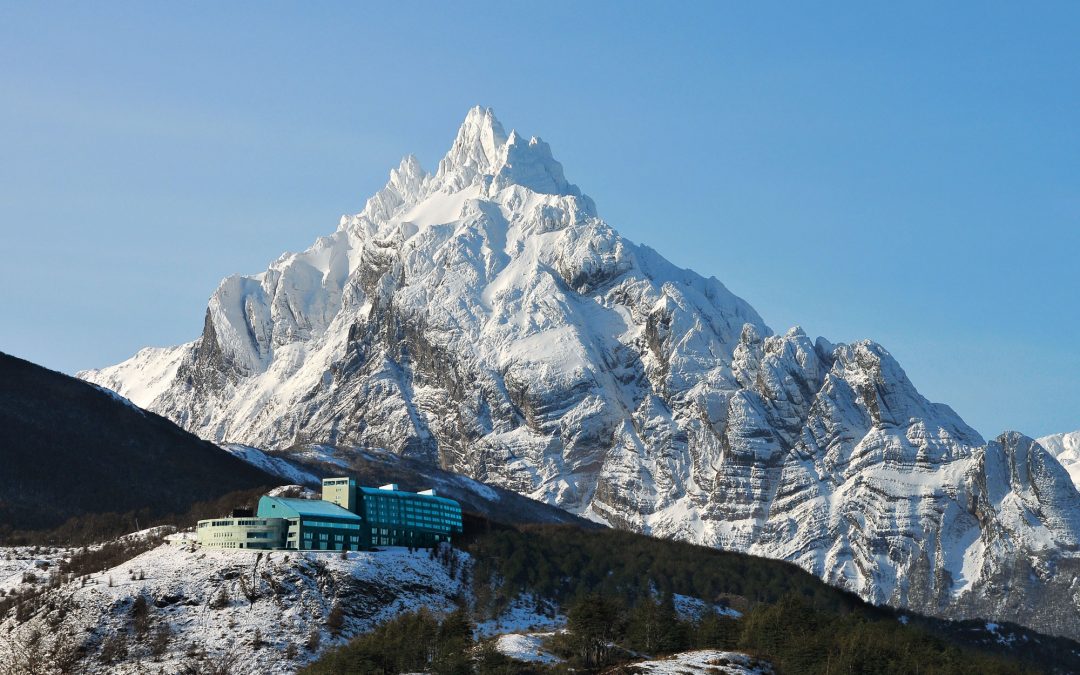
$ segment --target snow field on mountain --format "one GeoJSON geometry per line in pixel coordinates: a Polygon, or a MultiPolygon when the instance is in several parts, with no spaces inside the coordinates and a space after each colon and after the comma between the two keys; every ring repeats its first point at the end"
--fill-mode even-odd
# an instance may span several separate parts
{"type": "Polygon", "coordinates": [[[298,485],[321,485],[321,479],[316,475],[298,468],[280,458],[272,456],[256,448],[239,444],[224,444],[222,447],[231,454],[244,461],[263,470],[272,475],[280,477],[298,485]]]}
{"type": "Polygon", "coordinates": [[[172,386],[181,362],[191,352],[194,342],[171,347],[161,348],[148,347],[141,350],[130,359],[109,369],[108,373],[102,372],[102,377],[91,381],[117,392],[141,408],[152,409],[151,404],[172,386]]]}

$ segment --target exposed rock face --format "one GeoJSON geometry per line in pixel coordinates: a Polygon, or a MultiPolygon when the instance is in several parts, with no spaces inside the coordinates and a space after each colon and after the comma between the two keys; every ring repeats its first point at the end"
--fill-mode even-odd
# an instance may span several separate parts
{"type": "Polygon", "coordinates": [[[1071,432],[1055,434],[1037,439],[1037,442],[1055,457],[1069,473],[1075,485],[1080,486],[1080,430],[1071,432]]]}
{"type": "Polygon", "coordinates": [[[943,615],[1008,618],[1051,632],[1080,636],[1076,546],[1080,525],[1069,512],[1077,491],[1053,458],[1022,436],[1007,435],[989,445],[950,409],[922,398],[888,351],[869,341],[845,346],[810,340],[799,328],[774,336],[755,311],[716,280],[674,267],[650,249],[628,242],[597,216],[593,202],[567,181],[545,142],[505,133],[490,111],[475,108],[433,176],[408,156],[361,212],[303,253],[285,255],[259,276],[226,278],[211,300],[202,337],[169,350],[145,350],[123,364],[82,374],[212,439],[276,448],[300,442],[382,447],[482,479],[616,526],[791,560],[870,599],[943,615]]]}

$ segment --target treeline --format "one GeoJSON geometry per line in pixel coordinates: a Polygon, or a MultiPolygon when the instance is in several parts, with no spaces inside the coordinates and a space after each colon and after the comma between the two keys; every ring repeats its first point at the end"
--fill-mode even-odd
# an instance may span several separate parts
{"type": "Polygon", "coordinates": [[[522,593],[530,593],[569,606],[576,597],[593,593],[622,598],[632,606],[641,598],[676,593],[725,604],[775,602],[790,594],[800,595],[816,607],[835,612],[858,610],[891,617],[893,612],[870,607],[855,595],[829,586],[794,564],[610,529],[586,531],[571,526],[539,525],[494,530],[471,537],[462,545],[475,559],[474,578],[479,608],[496,615],[522,593]]]}
{"type": "MultiPolygon", "coordinates": [[[[841,652],[855,658],[858,640],[880,639],[883,645],[905,644],[897,653],[909,649],[908,640],[924,646],[923,636],[935,635],[932,650],[945,653],[999,657],[1045,672],[1080,672],[1080,645],[1068,639],[1043,635],[1017,627],[1010,628],[1026,646],[1017,650],[986,633],[984,627],[908,614],[909,625],[900,624],[898,610],[870,605],[854,594],[832,587],[794,564],[615,530],[583,530],[571,526],[532,525],[515,528],[475,528],[461,544],[474,558],[473,576],[477,611],[486,617],[497,615],[523,593],[551,600],[565,611],[582,598],[596,594],[616,600],[628,612],[644,599],[682,594],[742,611],[749,622],[772,606],[774,612],[811,612],[816,621],[827,626],[816,638],[823,641],[850,639],[852,644],[816,644],[809,659],[820,658],[831,673],[831,661],[841,652]],[[889,643],[888,634],[895,634],[899,642],[889,643]]],[[[762,632],[756,627],[739,642],[696,642],[692,644],[757,651],[792,660],[779,635],[770,643],[754,643],[751,636],[762,632]]],[[[785,671],[802,672],[789,663],[785,671]]],[[[786,622],[802,621],[787,615],[786,622]]]]}
{"type": "Polygon", "coordinates": [[[739,619],[708,612],[694,619],[680,619],[670,598],[640,600],[631,608],[622,597],[590,593],[577,599],[568,609],[568,627],[547,640],[544,647],[564,660],[552,665],[517,662],[498,652],[493,639],[475,641],[469,614],[462,608],[442,618],[426,611],[401,615],[322,657],[299,673],[303,675],[335,675],[342,672],[369,675],[427,672],[437,675],[495,675],[586,672],[633,673],[633,662],[695,649],[711,648],[752,654],[754,661],[768,662],[779,675],[827,675],[831,673],[959,675],[998,675],[1040,672],[1007,659],[962,649],[915,627],[904,626],[896,622],[816,609],[796,594],[774,603],[760,603],[739,619]]]}
{"type": "Polygon", "coordinates": [[[525,664],[515,662],[499,653],[490,640],[477,645],[473,638],[474,627],[466,610],[459,609],[441,618],[422,608],[419,612],[402,614],[377,627],[370,633],[359,636],[346,645],[329,651],[316,662],[299,671],[299,675],[338,675],[342,673],[365,675],[424,672],[436,675],[524,675],[535,671],[525,664]]]}
{"type": "Polygon", "coordinates": [[[884,619],[872,619],[854,612],[842,613],[817,609],[804,597],[794,593],[775,602],[757,604],[740,618],[722,617],[711,611],[693,620],[680,619],[669,600],[642,599],[633,608],[626,608],[623,598],[594,594],[580,597],[568,610],[567,632],[558,634],[547,643],[550,650],[567,660],[553,671],[595,671],[617,666],[644,655],[661,656],[690,650],[710,648],[747,653],[772,665],[776,672],[786,675],[827,675],[831,673],[869,673],[887,675],[907,675],[911,673],[988,675],[1040,672],[1012,660],[961,648],[915,627],[884,619]]]}
{"type": "Polygon", "coordinates": [[[70,518],[59,527],[43,530],[15,530],[5,523],[0,523],[0,546],[51,546],[70,547],[85,546],[109,540],[145,528],[168,525],[183,529],[193,526],[198,520],[217,517],[227,514],[235,507],[253,507],[257,504],[258,498],[269,490],[269,485],[258,488],[231,492],[216,499],[195,503],[185,512],[161,515],[153,513],[150,509],[120,513],[90,513],[70,518]]]}
{"type": "Polygon", "coordinates": [[[634,672],[632,662],[702,648],[742,652],[770,664],[782,675],[853,673],[905,674],[1070,672],[1078,663],[1070,641],[1047,638],[1008,655],[973,646],[949,632],[952,623],[918,617],[902,623],[893,609],[870,606],[852,594],[831,587],[792,564],[611,530],[585,531],[571,526],[471,527],[460,545],[471,554],[475,603],[443,619],[425,612],[400,616],[323,657],[303,672],[313,674],[348,672],[378,675],[411,672],[500,674],[505,673],[634,672]],[[564,661],[548,666],[511,661],[496,650],[492,640],[473,641],[468,624],[497,616],[514,602],[528,597],[539,613],[564,613],[568,620],[566,630],[547,639],[544,648],[564,661]],[[697,617],[681,616],[676,607],[676,593],[701,599],[709,603],[697,617]],[[738,612],[716,612],[725,605],[738,612]]]}

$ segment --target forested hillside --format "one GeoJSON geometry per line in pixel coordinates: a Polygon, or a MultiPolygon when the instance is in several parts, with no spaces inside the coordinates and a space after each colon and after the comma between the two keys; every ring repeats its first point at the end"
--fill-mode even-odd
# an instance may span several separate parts
{"type": "Polygon", "coordinates": [[[471,579],[475,602],[470,611],[443,618],[426,614],[403,616],[329,654],[304,672],[315,674],[409,672],[426,668],[436,673],[635,672],[629,664],[642,658],[705,648],[749,653],[784,674],[849,673],[1063,673],[1080,671],[1080,645],[1069,640],[1044,636],[1019,627],[970,622],[952,622],[871,606],[852,594],[829,586],[792,564],[612,530],[588,531],[568,526],[529,526],[506,528],[473,520],[463,547],[474,560],[471,579]],[[545,647],[565,660],[555,665],[513,663],[460,624],[498,615],[521,596],[567,617],[567,631],[548,638],[545,647]],[[706,611],[692,618],[677,610],[675,598],[697,598],[722,611],[706,611]],[[426,647],[408,637],[420,633],[433,635],[426,647]]]}
{"type": "Polygon", "coordinates": [[[169,421],[98,387],[0,352],[0,537],[11,530],[53,528],[73,517],[91,514],[141,512],[144,518],[187,511],[195,502],[217,499],[228,492],[278,484],[278,480],[185,431],[169,421]]]}

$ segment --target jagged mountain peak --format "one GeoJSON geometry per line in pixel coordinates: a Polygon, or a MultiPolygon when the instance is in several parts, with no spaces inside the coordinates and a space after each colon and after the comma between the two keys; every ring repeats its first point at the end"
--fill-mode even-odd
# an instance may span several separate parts
{"type": "MultiPolygon", "coordinates": [[[[387,184],[367,201],[361,214],[374,221],[383,221],[388,219],[404,205],[414,203],[426,194],[431,177],[422,167],[418,159],[410,153],[404,157],[397,168],[391,170],[387,184]]],[[[341,222],[341,227],[348,225],[349,219],[346,215],[341,222]]]]}
{"type": "Polygon", "coordinates": [[[491,108],[476,106],[470,110],[459,130],[452,146],[440,163],[430,189],[455,192],[480,182],[484,183],[488,195],[516,184],[541,194],[582,196],[580,190],[565,179],[562,166],[553,156],[549,145],[538,137],[534,136],[527,139],[514,130],[507,134],[491,108]]]}
{"type": "Polygon", "coordinates": [[[1032,554],[1050,569],[1080,569],[1080,523],[1065,514],[1070,500],[1054,458],[1012,438],[988,444],[950,408],[924,399],[887,349],[869,340],[843,344],[811,339],[798,327],[775,336],[753,308],[718,281],[676,267],[654,251],[624,239],[566,177],[545,142],[505,131],[489,108],[472,108],[434,176],[407,156],[363,209],[305,252],[286,255],[258,276],[228,278],[212,296],[201,337],[172,349],[145,351],[117,366],[80,374],[211,439],[274,448],[310,443],[381,448],[499,485],[610,525],[785,559],[872,600],[950,616],[1004,619],[1080,636],[1080,599],[1069,600],[1069,575],[1028,578],[1032,554]],[[997,590],[1024,583],[1028,600],[1017,604],[997,590]]]}
{"type": "MultiPolygon", "coordinates": [[[[537,136],[526,139],[514,129],[507,135],[491,108],[476,106],[469,111],[446,155],[441,159],[434,175],[428,174],[413,155],[407,155],[396,169],[391,170],[387,184],[367,202],[361,215],[374,222],[386,222],[404,215],[409,209],[439,194],[452,195],[476,188],[474,196],[501,202],[499,192],[517,187],[533,193],[576,198],[566,205],[569,211],[586,216],[595,216],[595,204],[576,187],[566,180],[562,166],[553,156],[549,145],[537,136]]],[[[351,219],[342,218],[341,227],[346,227],[351,219]]],[[[456,212],[442,217],[461,215],[456,212]]]]}
{"type": "Polygon", "coordinates": [[[429,174],[424,170],[419,161],[413,154],[407,154],[396,169],[391,170],[389,183],[404,193],[415,195],[421,194],[424,181],[429,178],[429,174]]]}
{"type": "MultiPolygon", "coordinates": [[[[490,175],[499,161],[507,140],[507,135],[491,108],[484,108],[478,105],[469,111],[457,134],[452,147],[441,161],[435,177],[446,182],[451,175],[467,180],[476,175],[490,175]]],[[[459,189],[466,185],[457,185],[459,189]]]]}

